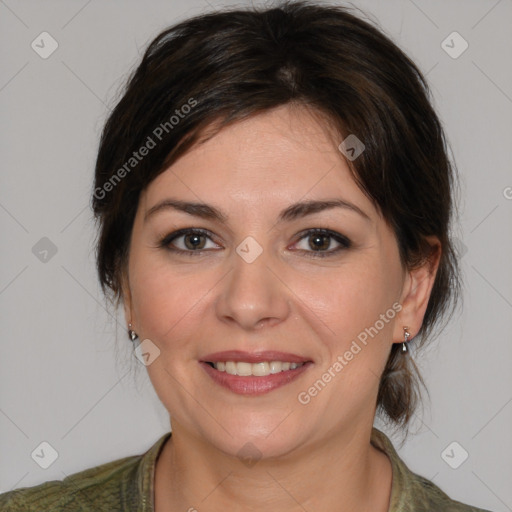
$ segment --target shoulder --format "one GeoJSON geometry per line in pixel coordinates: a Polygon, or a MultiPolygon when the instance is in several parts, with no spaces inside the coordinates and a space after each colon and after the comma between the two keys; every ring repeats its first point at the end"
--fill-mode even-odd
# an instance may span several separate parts
{"type": "Polygon", "coordinates": [[[62,480],[55,480],[31,487],[20,488],[0,495],[0,508],[3,512],[68,511],[80,512],[93,510],[97,511],[130,510],[126,508],[131,498],[129,491],[133,486],[128,484],[137,478],[137,469],[142,456],[138,455],[120,459],[70,475],[62,480]]]}
{"type": "Polygon", "coordinates": [[[399,456],[388,437],[382,432],[373,427],[371,441],[373,445],[388,455],[392,465],[393,479],[391,494],[390,512],[413,511],[428,511],[459,512],[491,512],[491,511],[478,508],[453,500],[435,484],[426,478],[411,471],[399,456]]]}
{"type": "Polygon", "coordinates": [[[416,491],[415,505],[418,510],[442,510],[445,512],[492,512],[488,510],[474,507],[469,505],[452,499],[436,485],[431,481],[410,471],[410,479],[411,485],[416,491]]]}

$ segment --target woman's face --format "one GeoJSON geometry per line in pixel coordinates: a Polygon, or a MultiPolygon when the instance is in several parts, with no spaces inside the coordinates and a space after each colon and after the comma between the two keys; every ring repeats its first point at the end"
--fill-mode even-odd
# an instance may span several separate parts
{"type": "MultiPolygon", "coordinates": [[[[195,147],[154,180],[141,196],[132,233],[127,282],[124,292],[126,314],[149,351],[147,370],[156,392],[171,415],[173,431],[183,431],[233,455],[251,440],[265,456],[277,456],[322,440],[335,432],[372,424],[379,381],[393,342],[402,340],[403,312],[398,315],[409,276],[401,268],[396,240],[390,228],[355,183],[338,148],[323,129],[304,111],[291,110],[285,106],[228,127],[205,143],[195,147]],[[263,393],[243,393],[221,385],[210,375],[222,373],[204,362],[211,353],[235,350],[247,352],[280,351],[311,361],[300,370],[287,370],[285,374],[296,378],[263,393]],[[353,206],[306,210],[298,207],[280,219],[281,213],[299,202],[342,200],[353,206]],[[164,204],[171,200],[209,205],[191,214],[164,204]],[[205,231],[178,236],[171,242],[173,232],[184,229],[205,231]],[[223,220],[204,215],[211,207],[223,214],[223,220]],[[316,229],[330,230],[332,237],[308,231],[316,229]]],[[[231,381],[249,381],[248,377],[234,376],[231,381]]]]}

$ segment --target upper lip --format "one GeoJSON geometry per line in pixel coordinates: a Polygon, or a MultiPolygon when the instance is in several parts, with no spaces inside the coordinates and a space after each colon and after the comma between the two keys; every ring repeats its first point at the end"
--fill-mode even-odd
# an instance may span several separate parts
{"type": "Polygon", "coordinates": [[[217,352],[206,355],[200,361],[216,363],[214,362],[239,361],[253,363],[268,361],[276,361],[298,363],[308,362],[311,359],[294,354],[276,351],[260,351],[251,353],[237,350],[231,350],[227,351],[217,352]]]}

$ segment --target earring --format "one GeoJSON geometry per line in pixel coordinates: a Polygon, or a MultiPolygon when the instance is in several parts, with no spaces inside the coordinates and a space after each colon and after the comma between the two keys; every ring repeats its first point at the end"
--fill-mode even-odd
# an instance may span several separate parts
{"type": "Polygon", "coordinates": [[[132,325],[130,322],[129,325],[128,334],[131,341],[134,342],[138,337],[137,333],[133,330],[132,329],[132,325]]]}
{"type": "Polygon", "coordinates": [[[408,349],[406,344],[410,334],[408,330],[409,328],[404,326],[403,328],[404,332],[404,341],[402,344],[402,353],[407,353],[408,349]]]}

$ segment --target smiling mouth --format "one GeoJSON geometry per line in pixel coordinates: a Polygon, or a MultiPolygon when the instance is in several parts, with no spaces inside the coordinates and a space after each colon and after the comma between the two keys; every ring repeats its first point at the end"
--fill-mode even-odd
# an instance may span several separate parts
{"type": "Polygon", "coordinates": [[[298,363],[282,361],[265,361],[254,363],[239,361],[226,361],[212,362],[204,361],[210,366],[220,372],[224,372],[230,375],[243,376],[253,376],[262,377],[287,371],[292,370],[292,371],[303,366],[305,362],[298,363]]]}
{"type": "Polygon", "coordinates": [[[300,378],[314,363],[311,361],[295,363],[298,366],[294,369],[289,368],[287,362],[271,361],[260,361],[256,363],[250,363],[242,361],[225,361],[207,362],[204,360],[199,363],[212,380],[217,384],[236,394],[248,396],[256,396],[263,395],[277,389],[290,384],[300,378]],[[215,368],[219,364],[222,369],[222,362],[227,366],[227,371],[215,368]],[[230,363],[237,364],[234,368],[235,374],[227,372],[233,368],[230,363]],[[272,366],[272,362],[281,364],[280,369],[278,364],[272,366]],[[252,374],[254,367],[256,375],[252,374]],[[270,373],[271,367],[273,372],[278,373],[270,373]],[[268,365],[268,374],[267,371],[266,365],[268,365]],[[251,373],[248,372],[250,368],[251,373]]]}

